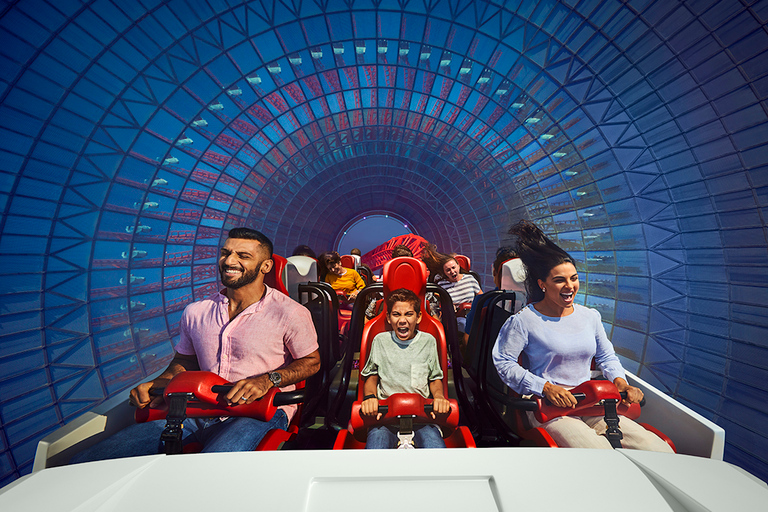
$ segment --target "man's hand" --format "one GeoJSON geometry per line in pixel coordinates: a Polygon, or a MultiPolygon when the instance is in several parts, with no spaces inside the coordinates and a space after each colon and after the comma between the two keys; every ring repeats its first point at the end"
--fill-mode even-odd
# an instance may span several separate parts
{"type": "Polygon", "coordinates": [[[234,383],[232,388],[226,396],[227,401],[230,406],[245,404],[249,404],[265,395],[272,386],[272,383],[266,374],[256,377],[243,379],[234,383]]]}
{"type": "Polygon", "coordinates": [[[543,391],[544,396],[549,400],[549,402],[558,407],[567,408],[575,408],[577,401],[570,391],[560,386],[555,385],[547,381],[544,386],[543,391]]]}
{"type": "Polygon", "coordinates": [[[151,396],[150,393],[150,389],[163,389],[171,379],[161,379],[159,378],[152,381],[141,383],[130,391],[129,402],[132,405],[141,409],[146,407],[155,408],[159,407],[164,401],[163,395],[151,396]]]}
{"type": "Polygon", "coordinates": [[[164,401],[162,394],[154,397],[150,396],[150,389],[160,389],[165,388],[174,376],[184,371],[200,370],[196,355],[187,355],[176,352],[173,358],[164,372],[152,381],[143,383],[131,390],[129,397],[129,403],[139,408],[149,407],[156,408],[160,406],[164,401]]]}
{"type": "Polygon", "coordinates": [[[375,396],[367,399],[362,402],[361,407],[361,412],[363,416],[376,416],[377,421],[381,419],[382,415],[378,411],[378,400],[375,396]]]}
{"type": "Polygon", "coordinates": [[[446,398],[442,397],[436,397],[433,401],[433,411],[430,413],[433,420],[436,414],[446,414],[450,412],[450,402],[446,398]]]}

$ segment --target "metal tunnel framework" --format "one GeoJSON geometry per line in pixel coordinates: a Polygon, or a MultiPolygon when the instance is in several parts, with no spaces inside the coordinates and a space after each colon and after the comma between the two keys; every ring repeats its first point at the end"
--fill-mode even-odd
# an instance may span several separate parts
{"type": "Polygon", "coordinates": [[[470,255],[475,268],[486,274],[496,248],[506,241],[509,223],[525,216],[539,224],[579,261],[583,304],[597,308],[626,367],[728,430],[726,458],[768,479],[765,394],[768,369],[766,239],[768,136],[768,36],[766,3],[728,0],[679,3],[663,1],[362,1],[142,2],[22,0],[0,7],[0,208],[0,295],[0,485],[29,471],[38,439],[168,362],[184,305],[216,291],[216,248],[230,227],[247,224],[271,236],[280,255],[301,243],[328,250],[345,224],[370,211],[394,211],[442,249],[470,255]]]}

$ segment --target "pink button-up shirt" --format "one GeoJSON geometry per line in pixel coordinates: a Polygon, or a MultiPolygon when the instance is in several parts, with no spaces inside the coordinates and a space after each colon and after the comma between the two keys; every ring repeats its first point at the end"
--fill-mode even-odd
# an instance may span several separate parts
{"type": "MultiPolygon", "coordinates": [[[[318,349],[317,336],[309,311],[298,303],[276,290],[266,287],[266,293],[259,302],[250,305],[230,322],[228,308],[229,300],[222,292],[186,306],[180,324],[180,342],[175,346],[177,353],[196,356],[201,370],[214,372],[231,382],[260,375],[286,366],[295,360],[307,356],[318,349]]],[[[290,420],[298,406],[292,405],[282,407],[290,420]]],[[[292,385],[280,389],[291,390],[296,388],[292,385]]]]}

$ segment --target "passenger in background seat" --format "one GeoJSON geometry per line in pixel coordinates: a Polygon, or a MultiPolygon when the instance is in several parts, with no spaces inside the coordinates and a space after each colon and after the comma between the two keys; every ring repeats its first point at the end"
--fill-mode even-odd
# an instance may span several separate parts
{"type": "MultiPolygon", "coordinates": [[[[510,247],[501,247],[497,250],[495,259],[492,265],[492,275],[495,287],[494,290],[499,290],[501,286],[501,268],[502,264],[511,259],[518,258],[517,253],[510,247]]],[[[479,296],[475,296],[471,308],[466,315],[465,329],[463,339],[463,344],[465,347],[472,327],[472,323],[474,318],[475,308],[479,296]]]]}
{"type": "Polygon", "coordinates": [[[307,245],[298,245],[293,251],[292,256],[307,256],[317,260],[318,258],[315,252],[307,245]]]}
{"type": "Polygon", "coordinates": [[[322,259],[322,263],[327,272],[324,279],[331,285],[333,289],[344,293],[347,302],[353,303],[359,291],[365,287],[365,283],[357,271],[342,267],[340,255],[334,251],[323,253],[322,259]]]}
{"type": "Polygon", "coordinates": [[[354,248],[350,250],[350,254],[357,257],[357,265],[356,269],[366,269],[368,277],[373,275],[371,269],[361,261],[362,255],[360,248],[354,248]]]}
{"type": "Polygon", "coordinates": [[[443,264],[443,274],[446,278],[437,282],[437,284],[446,290],[450,295],[454,305],[459,332],[464,334],[465,330],[467,307],[463,305],[470,305],[473,301],[476,295],[483,294],[478,282],[472,276],[461,273],[461,269],[459,263],[452,257],[443,264]]]}
{"type": "MultiPolygon", "coordinates": [[[[379,301],[384,297],[381,293],[376,293],[371,299],[366,310],[366,315],[367,319],[371,319],[381,312],[381,305],[379,301]]],[[[413,253],[410,248],[405,245],[399,244],[393,248],[391,259],[394,259],[400,257],[413,257],[413,253]]],[[[381,280],[382,277],[381,273],[376,276],[376,280],[381,280]]]]}
{"type": "Polygon", "coordinates": [[[437,247],[433,244],[428,244],[422,249],[421,259],[425,264],[429,272],[428,282],[436,283],[440,280],[444,279],[443,270],[443,266],[451,257],[450,255],[444,254],[437,251],[437,247]]]}
{"type": "Polygon", "coordinates": [[[392,259],[399,257],[413,257],[413,253],[409,247],[405,245],[399,244],[394,247],[392,253],[392,259]]]}
{"type": "MultiPolygon", "coordinates": [[[[374,337],[366,363],[361,373],[366,378],[364,384],[364,397],[361,407],[362,415],[380,419],[382,415],[378,411],[379,399],[385,399],[396,393],[417,393],[426,398],[432,393],[434,411],[431,415],[449,413],[450,403],[443,395],[443,372],[438,358],[437,343],[433,335],[417,331],[422,315],[418,297],[413,291],[402,288],[392,292],[387,298],[387,323],[392,327],[392,331],[380,333],[374,337]]],[[[382,449],[395,448],[398,440],[394,427],[382,426],[369,429],[366,445],[366,449],[382,449]]],[[[425,425],[415,428],[414,442],[417,448],[444,448],[445,444],[439,428],[435,425],[425,425]]]]}
{"type": "MultiPolygon", "coordinates": [[[[422,259],[430,272],[430,279],[447,291],[452,300],[457,319],[458,330],[462,335],[465,331],[465,327],[467,307],[471,304],[475,296],[482,293],[480,285],[473,277],[463,273],[461,267],[453,256],[438,252],[432,243],[423,249],[422,259]]],[[[433,316],[440,317],[439,303],[432,293],[427,296],[433,316]]]]}

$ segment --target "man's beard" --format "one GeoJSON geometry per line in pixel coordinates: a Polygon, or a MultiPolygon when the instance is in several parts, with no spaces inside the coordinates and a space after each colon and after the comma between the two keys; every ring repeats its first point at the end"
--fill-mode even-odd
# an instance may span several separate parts
{"type": "Polygon", "coordinates": [[[220,267],[220,275],[222,284],[229,289],[237,289],[247,285],[253,282],[257,279],[261,265],[260,263],[255,269],[249,271],[245,271],[240,277],[236,278],[226,275],[224,268],[220,267]]]}

